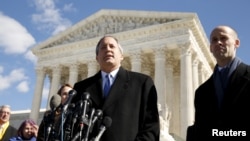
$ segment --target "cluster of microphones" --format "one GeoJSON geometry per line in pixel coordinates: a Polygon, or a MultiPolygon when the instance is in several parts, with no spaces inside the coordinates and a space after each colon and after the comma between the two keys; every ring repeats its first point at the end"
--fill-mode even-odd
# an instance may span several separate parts
{"type": "Polygon", "coordinates": [[[92,107],[92,103],[90,99],[90,95],[87,91],[83,93],[80,100],[76,103],[71,103],[73,97],[78,93],[74,90],[69,91],[67,101],[63,104],[61,104],[61,97],[57,94],[52,96],[50,100],[50,105],[51,111],[43,117],[44,127],[44,140],[47,141],[99,141],[101,137],[107,128],[111,126],[112,120],[109,116],[103,116],[102,110],[92,107]]]}

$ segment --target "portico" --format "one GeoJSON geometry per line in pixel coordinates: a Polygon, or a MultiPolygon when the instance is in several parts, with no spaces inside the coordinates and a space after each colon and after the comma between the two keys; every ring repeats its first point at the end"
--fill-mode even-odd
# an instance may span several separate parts
{"type": "Polygon", "coordinates": [[[48,100],[49,102],[50,97],[56,93],[60,85],[64,83],[69,83],[73,85],[76,82],[93,75],[99,70],[95,57],[95,47],[98,41],[103,35],[110,34],[117,37],[124,50],[124,59],[122,63],[123,67],[132,71],[141,72],[151,76],[155,83],[158,94],[158,103],[162,106],[161,117],[170,124],[163,126],[168,126],[169,133],[173,133],[185,139],[187,126],[192,124],[194,119],[194,109],[193,105],[195,89],[211,75],[215,61],[210,53],[207,39],[200,21],[195,13],[181,13],[165,12],[143,11],[111,10],[101,10],[78,23],[61,33],[52,37],[33,48],[32,51],[38,58],[36,69],[36,84],[30,118],[38,119],[45,77],[48,77],[50,81],[50,90],[48,100]],[[171,119],[167,118],[171,112],[171,119]]]}

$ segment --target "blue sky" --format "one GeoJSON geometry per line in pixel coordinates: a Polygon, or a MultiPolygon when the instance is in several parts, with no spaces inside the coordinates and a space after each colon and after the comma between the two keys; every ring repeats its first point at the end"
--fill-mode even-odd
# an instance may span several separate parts
{"type": "MultiPolygon", "coordinates": [[[[250,64],[250,44],[249,46],[250,21],[249,17],[250,9],[250,0],[205,0],[207,1],[199,0],[88,0],[1,0],[0,3],[0,83],[0,105],[5,104],[9,104],[12,108],[13,111],[31,109],[36,80],[35,73],[36,57],[31,53],[30,49],[40,42],[44,41],[50,37],[60,32],[102,9],[142,10],[172,12],[196,12],[205,31],[208,36],[213,27],[223,24],[231,26],[237,30],[241,41],[241,45],[237,53],[240,58],[246,63],[250,64]]],[[[44,88],[41,108],[45,108],[46,106],[48,91],[48,84],[46,84],[44,88]]]]}

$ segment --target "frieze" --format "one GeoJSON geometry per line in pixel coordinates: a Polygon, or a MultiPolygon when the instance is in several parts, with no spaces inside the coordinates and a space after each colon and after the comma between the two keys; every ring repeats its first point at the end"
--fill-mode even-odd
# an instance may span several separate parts
{"type": "Polygon", "coordinates": [[[160,18],[150,17],[146,18],[136,17],[137,18],[122,16],[124,17],[116,16],[110,16],[104,15],[90,22],[86,22],[83,26],[78,28],[73,31],[68,30],[71,32],[67,35],[63,36],[59,39],[55,41],[44,47],[45,48],[49,48],[54,46],[66,44],[79,41],[97,37],[107,34],[111,34],[121,32],[127,31],[152,25],[161,24],[173,21],[178,20],[177,18],[175,19],[168,19],[165,17],[160,18]]]}

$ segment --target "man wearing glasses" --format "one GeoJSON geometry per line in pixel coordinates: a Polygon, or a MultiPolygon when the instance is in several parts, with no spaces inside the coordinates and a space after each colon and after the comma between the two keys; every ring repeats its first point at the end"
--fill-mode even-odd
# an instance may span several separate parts
{"type": "Polygon", "coordinates": [[[10,139],[11,137],[16,135],[17,131],[17,129],[15,127],[11,126],[9,122],[11,110],[9,105],[4,105],[0,106],[0,141],[5,141],[10,139]]]}

